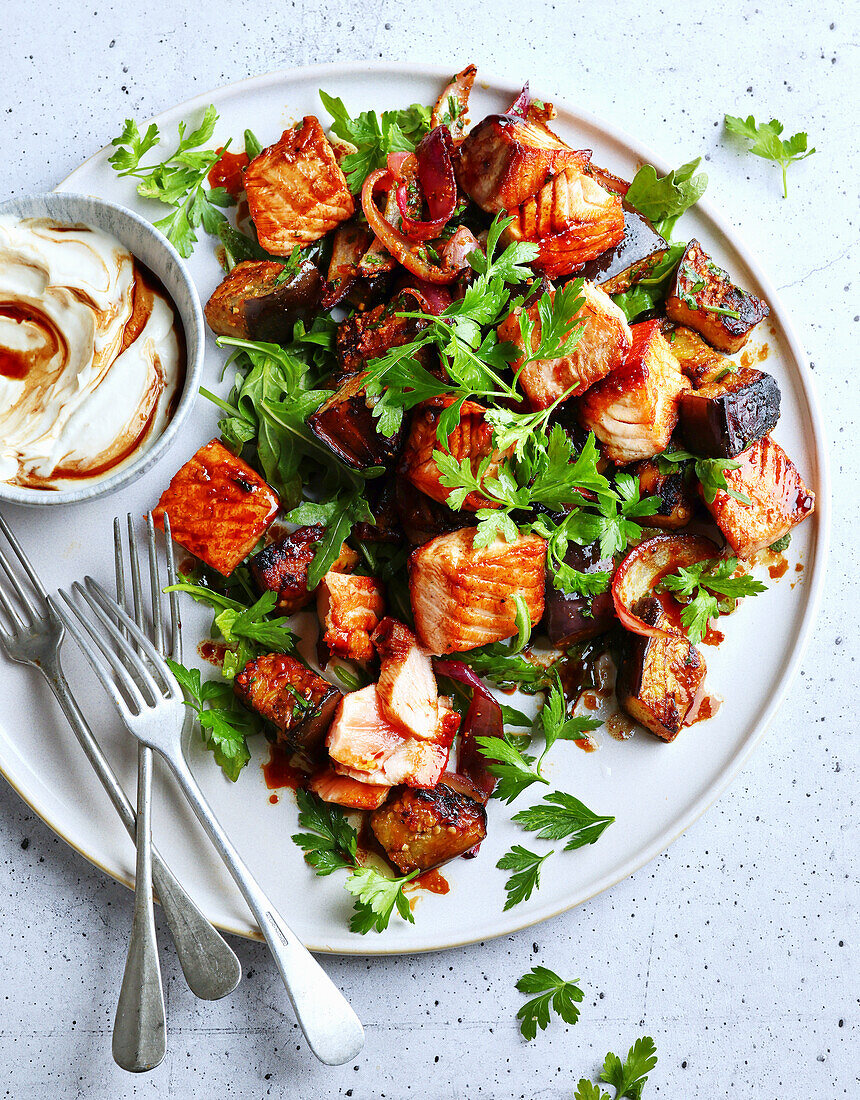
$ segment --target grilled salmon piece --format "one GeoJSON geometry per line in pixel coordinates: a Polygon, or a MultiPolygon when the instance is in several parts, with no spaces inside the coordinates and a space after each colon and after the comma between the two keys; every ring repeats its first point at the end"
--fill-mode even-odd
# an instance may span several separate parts
{"type": "Polygon", "coordinates": [[[439,718],[438,692],[430,656],[419,644],[413,632],[402,623],[390,617],[385,617],[373,633],[373,641],[380,658],[381,665],[377,688],[387,718],[405,734],[425,740],[436,737],[439,718]]]}
{"type": "Polygon", "coordinates": [[[618,466],[653,456],[666,449],[678,419],[678,399],[682,392],[690,389],[690,381],[681,373],[678,363],[661,331],[658,320],[632,325],[633,343],[622,364],[583,396],[579,408],[580,422],[585,429],[593,432],[602,443],[604,455],[618,466]]]}
{"type": "Polygon", "coordinates": [[[391,789],[388,785],[379,786],[362,782],[336,772],[329,767],[313,776],[308,784],[308,789],[324,801],[357,810],[373,810],[381,806],[389,794],[391,789]]]}
{"type": "Polygon", "coordinates": [[[261,246],[274,255],[287,256],[295,246],[304,246],[317,240],[354,214],[355,204],[332,148],[317,118],[306,115],[300,127],[285,130],[278,142],[264,149],[249,165],[245,172],[244,180],[249,209],[261,246]]]}
{"type": "Polygon", "coordinates": [[[323,630],[323,641],[331,654],[360,662],[367,662],[374,656],[374,648],[370,637],[384,614],[383,585],[372,577],[354,576],[330,570],[321,580],[317,593],[317,611],[323,630]]]}
{"type": "Polygon", "coordinates": [[[486,810],[481,801],[448,784],[443,780],[431,790],[405,788],[392,794],[392,798],[370,816],[370,824],[376,838],[385,850],[388,858],[403,875],[416,870],[425,871],[458,857],[486,838],[486,810]]]}
{"type": "Polygon", "coordinates": [[[658,737],[667,742],[674,740],[703,693],[706,670],[704,659],[686,637],[673,629],[657,598],[649,597],[638,601],[634,612],[650,626],[654,626],[665,632],[658,636],[629,635],[627,650],[619,673],[617,694],[619,702],[628,714],[658,737]]]}
{"type": "Polygon", "coordinates": [[[716,349],[731,354],[736,353],[745,345],[754,327],[769,315],[769,308],[763,300],[736,287],[727,273],[713,262],[696,239],[689,242],[680,262],[666,301],[666,313],[670,320],[698,331],[716,349]]]}
{"type": "Polygon", "coordinates": [[[440,711],[436,737],[430,741],[407,736],[387,719],[376,685],[347,694],[340,703],[326,741],[328,750],[336,771],[362,782],[391,786],[404,783],[410,786],[434,787],[447,765],[450,746],[459,724],[459,717],[447,704],[447,700],[440,700],[440,711]]]}
{"type": "Polygon", "coordinates": [[[172,538],[192,554],[226,577],[243,561],[276,517],[279,504],[278,495],[248,464],[233,454],[217,440],[213,440],[196,452],[174,475],[152,513],[156,525],[163,530],[165,512],[169,515],[172,538]]]}
{"type": "Polygon", "coordinates": [[[575,150],[566,144],[543,123],[509,115],[490,115],[474,127],[460,146],[456,167],[459,186],[484,210],[490,213],[513,209],[538,192],[550,174],[559,172],[570,164],[587,165],[590,156],[588,152],[575,150]]]}
{"type": "MultiPolygon", "coordinates": [[[[320,524],[299,527],[293,532],[267,546],[249,560],[249,570],[260,592],[273,591],[278,594],[277,607],[284,615],[290,615],[298,611],[313,599],[313,593],[308,590],[308,572],[318,547],[325,534],[325,527],[320,524]]],[[[350,573],[358,561],[358,554],[344,542],[338,557],[332,567],[333,572],[350,573]]]]}
{"type": "Polygon", "coordinates": [[[257,712],[275,727],[279,739],[311,756],[322,744],[342,694],[338,689],[291,656],[274,652],[249,661],[234,679],[234,692],[244,705],[257,712]]]}
{"type": "Polygon", "coordinates": [[[740,558],[747,559],[782,537],[814,511],[815,494],[806,487],[797,468],[778,444],[766,436],[736,458],[739,468],[724,471],[728,488],[751,499],[749,505],[735,499],[722,490],[717,490],[714,501],[706,505],[730,546],[740,558]]]}
{"type": "MultiPolygon", "coordinates": [[[[399,468],[403,475],[419,490],[436,501],[446,502],[452,490],[441,484],[441,473],[433,457],[434,452],[442,449],[437,437],[437,427],[440,413],[452,404],[455,398],[447,396],[428,400],[418,406],[414,414],[399,468]]],[[[499,452],[493,447],[491,427],[485,419],[486,408],[478,403],[467,400],[462,406],[459,424],[448,437],[448,450],[458,463],[467,457],[476,475],[483,459],[491,459],[485,474],[492,476],[497,473],[501,461],[513,452],[499,452]]],[[[461,508],[473,512],[495,505],[477,492],[469,492],[461,508]]]]}
{"type": "Polygon", "coordinates": [[[475,529],[468,528],[437,537],[414,551],[409,560],[410,597],[419,641],[433,654],[442,654],[467,650],[517,634],[515,594],[523,597],[533,626],[541,619],[544,608],[544,574],[547,542],[537,535],[523,535],[511,543],[497,540],[485,547],[473,547],[475,529]]]}
{"type": "MultiPolygon", "coordinates": [[[[575,321],[587,323],[572,354],[558,359],[533,361],[527,364],[518,375],[520,385],[535,410],[547,408],[574,387],[569,396],[578,396],[619,366],[625,353],[632,345],[632,335],[623,313],[607,294],[589,282],[583,282],[582,288],[583,305],[574,317],[575,321]]],[[[518,318],[521,310],[517,309],[498,328],[499,341],[511,341],[522,351],[524,347],[518,318]]],[[[527,308],[534,327],[531,351],[540,346],[541,326],[537,301],[527,308]]],[[[512,363],[512,369],[518,372],[523,360],[523,356],[512,363]]],[[[555,299],[555,290],[549,290],[550,299],[555,299]]]]}

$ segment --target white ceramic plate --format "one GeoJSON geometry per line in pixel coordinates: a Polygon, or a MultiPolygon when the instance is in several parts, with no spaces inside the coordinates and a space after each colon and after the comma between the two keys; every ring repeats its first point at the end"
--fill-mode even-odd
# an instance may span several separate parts
{"type": "MultiPolygon", "coordinates": [[[[559,745],[552,754],[551,782],[617,819],[595,846],[555,856],[544,865],[542,888],[527,903],[503,913],[505,874],[494,867],[501,854],[517,841],[542,851],[548,846],[509,824],[510,810],[491,802],[489,835],[476,861],[456,861],[444,870],[452,889],[446,897],[420,893],[413,926],[397,919],[384,935],[353,936],[347,929],[351,905],[339,875],[317,880],[289,838],[296,825],[296,807],[289,791],[273,806],[260,769],[267,750],[261,738],[252,761],[235,785],[224,779],[208,754],[195,743],[191,763],[224,826],[272,898],[305,942],[316,951],[371,954],[439,949],[500,935],[556,915],[618,882],[658,854],[709,806],[735,775],[767,726],[795,673],[812,626],[823,579],[828,532],[829,492],[823,429],[803,351],[770,282],[729,225],[704,202],[684,218],[683,231],[697,236],[738,281],[770,302],[771,317],[761,336],[771,346],[767,366],[782,388],[782,415],[776,434],[817,494],[817,513],[793,535],[790,573],[725,623],[726,642],[718,649],[706,648],[710,687],[727,700],[716,718],[687,730],[670,746],[642,733],[622,744],[599,732],[600,751],[587,755],[572,745],[559,745]]],[[[41,679],[28,670],[0,661],[0,770],[47,824],[92,862],[127,885],[133,877],[133,848],[41,679]]],[[[195,98],[156,119],[169,143],[181,118],[194,118],[212,100],[221,114],[216,139],[240,144],[243,129],[250,126],[265,143],[276,140],[288,123],[320,110],[317,88],[341,96],[351,111],[433,102],[448,74],[396,66],[338,65],[270,74],[195,98]]],[[[216,432],[217,410],[202,397],[168,456],[119,497],[47,512],[3,508],[50,586],[68,583],[85,572],[111,580],[111,519],[117,511],[142,515],[156,500],[175,469],[216,432]]],[[[154,836],[173,869],[211,919],[225,929],[249,936],[257,932],[248,911],[171,782],[162,774],[156,793],[154,836]]],[[[642,162],[650,162],[665,172],[670,166],[611,125],[561,107],[556,127],[574,146],[594,148],[596,162],[628,179],[642,162]]],[[[67,672],[102,743],[129,790],[133,790],[135,753],[70,642],[66,647],[67,672]]],[[[76,170],[60,187],[110,198],[155,218],[162,213],[136,197],[132,181],[116,178],[103,150],[76,170]]],[[[221,277],[210,240],[202,239],[189,265],[204,301],[221,277]]],[[[517,90],[514,84],[479,85],[473,90],[471,117],[506,108],[517,90]]],[[[223,357],[210,339],[203,384],[218,390],[223,357]]],[[[205,632],[209,616],[186,604],[187,641],[205,632]]]]}

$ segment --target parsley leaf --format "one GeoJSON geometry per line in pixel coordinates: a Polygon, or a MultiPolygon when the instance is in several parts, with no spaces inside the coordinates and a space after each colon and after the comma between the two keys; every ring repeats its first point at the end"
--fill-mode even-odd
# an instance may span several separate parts
{"type": "Polygon", "coordinates": [[[624,1062],[616,1055],[610,1052],[605,1057],[603,1069],[600,1075],[600,1080],[614,1086],[616,1093],[615,1100],[626,1098],[630,1100],[640,1100],[642,1089],[647,1080],[647,1076],[657,1065],[656,1047],[652,1038],[647,1035],[637,1040],[630,1049],[624,1062]]]}
{"type": "Polygon", "coordinates": [[[782,139],[783,125],[776,119],[757,125],[754,116],[750,115],[745,119],[727,114],[724,119],[727,131],[751,141],[749,152],[762,158],[771,160],[781,166],[784,194],[787,199],[787,183],[786,174],[789,164],[802,160],[816,152],[815,148],[807,149],[808,139],[806,132],[799,132],[786,139],[782,139]]]}
{"type": "Polygon", "coordinates": [[[186,695],[186,705],[196,712],[204,742],[228,778],[235,782],[243,768],[251,758],[246,739],[248,734],[260,731],[261,724],[252,713],[241,706],[235,696],[230,685],[221,681],[202,682],[199,669],[186,667],[167,658],[167,663],[186,695]]]}
{"type": "Polygon", "coordinates": [[[665,464],[677,464],[693,461],[695,473],[701,485],[705,499],[709,504],[714,502],[717,491],[721,490],[745,505],[753,503],[747,495],[736,491],[728,486],[724,471],[740,468],[741,463],[733,460],[707,457],[693,454],[681,449],[671,451],[665,451],[656,457],[658,462],[667,473],[665,464]]]}
{"type": "Polygon", "coordinates": [[[516,982],[518,992],[537,995],[522,1005],[517,1014],[522,1035],[528,1041],[535,1039],[538,1026],[544,1031],[550,1023],[550,1009],[568,1024],[576,1024],[580,1014],[577,1005],[585,997],[578,984],[579,978],[568,982],[546,967],[536,966],[516,982]]]}
{"type": "Polygon", "coordinates": [[[355,145],[356,151],[344,157],[341,166],[353,195],[359,193],[365,179],[370,172],[385,166],[388,154],[394,152],[412,152],[420,138],[429,130],[430,109],[416,103],[403,110],[384,111],[381,118],[373,110],[351,117],[341,99],[319,90],[320,100],[333,119],[331,130],[338,137],[355,145]]]}
{"type": "Polygon", "coordinates": [[[229,142],[220,151],[199,149],[212,138],[218,116],[212,104],[206,108],[201,124],[186,136],[187,122],[181,121],[178,126],[179,142],[175,151],[158,164],[141,168],[140,160],[160,139],[157,127],[152,123],[142,137],[134,120],[126,120],[122,133],[112,141],[117,151],[108,159],[111,166],[122,176],[132,176],[138,180],[137,191],[142,197],[157,200],[170,207],[172,212],[155,223],[184,258],[190,256],[197,239],[196,230],[201,227],[208,233],[217,234],[220,225],[225,219],[218,207],[232,205],[235,201],[223,188],[205,189],[204,185],[209,171],[226,149],[229,142]]]}
{"type": "Polygon", "coordinates": [[[342,810],[338,807],[313,796],[303,789],[298,789],[296,793],[299,810],[298,825],[309,831],[293,835],[292,839],[305,853],[305,860],[321,877],[339,869],[352,869],[355,865],[357,849],[357,832],[348,822],[342,810]]]}
{"type": "Polygon", "coordinates": [[[409,901],[403,890],[403,886],[420,874],[417,870],[406,876],[390,878],[369,867],[354,869],[346,883],[346,889],[356,897],[355,910],[350,923],[350,930],[364,935],[372,929],[380,933],[387,927],[395,908],[403,919],[414,923],[409,901]]]}
{"type": "Polygon", "coordinates": [[[601,726],[601,721],[578,715],[567,717],[565,697],[560,683],[556,677],[556,681],[551,687],[547,694],[546,700],[540,712],[540,717],[545,739],[545,747],[537,763],[537,773],[541,774],[541,766],[545,757],[557,740],[579,740],[585,738],[588,732],[601,726]]]}
{"type": "Polygon", "coordinates": [[[587,1078],[582,1078],[578,1084],[574,1096],[574,1100],[611,1100],[608,1093],[604,1092],[599,1086],[591,1082],[587,1078]]]}
{"type": "Polygon", "coordinates": [[[541,865],[554,852],[551,850],[541,857],[520,845],[514,845],[511,850],[503,855],[496,865],[498,869],[509,870],[513,872],[506,882],[507,901],[504,906],[505,911],[530,898],[535,889],[539,889],[541,865]]]}
{"type": "Polygon", "coordinates": [[[565,792],[557,791],[543,797],[543,802],[514,814],[512,820],[528,831],[536,832],[539,838],[556,840],[569,837],[564,850],[572,850],[595,843],[607,827],[615,821],[614,817],[597,815],[575,797],[565,792]]]}
{"type": "Polygon", "coordinates": [[[702,197],[707,187],[708,179],[704,172],[694,176],[702,158],[698,158],[659,178],[653,166],[645,165],[637,172],[626,194],[626,200],[651,221],[659,234],[668,241],[679,217],[702,197]]]}
{"type": "Polygon", "coordinates": [[[537,781],[548,785],[549,781],[533,768],[536,758],[529,754],[522,752],[511,736],[506,731],[502,737],[490,736],[477,736],[475,741],[481,751],[482,756],[488,760],[487,769],[498,781],[494,793],[495,797],[508,804],[517,798],[523,791],[537,781]]]}
{"type": "Polygon", "coordinates": [[[755,595],[767,590],[767,585],[749,575],[733,576],[739,564],[736,557],[705,560],[680,569],[662,579],[661,588],[688,600],[681,612],[681,620],[690,641],[696,644],[705,636],[710,621],[724,611],[732,609],[731,603],[728,608],[716,598],[721,596],[731,601],[747,596],[755,595]]]}

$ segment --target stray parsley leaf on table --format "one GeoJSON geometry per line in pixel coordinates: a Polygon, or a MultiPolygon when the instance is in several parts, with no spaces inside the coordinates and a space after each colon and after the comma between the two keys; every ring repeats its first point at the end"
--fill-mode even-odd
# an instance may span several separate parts
{"type": "Polygon", "coordinates": [[[542,856],[532,852],[520,845],[515,845],[496,863],[497,869],[508,870],[514,872],[506,881],[507,900],[504,906],[505,911],[530,898],[535,889],[539,888],[541,865],[553,853],[553,849],[542,856]]]}
{"type": "Polygon", "coordinates": [[[517,1011],[522,1036],[529,1041],[535,1038],[538,1026],[544,1031],[550,1023],[550,1009],[568,1024],[576,1024],[580,1014],[577,1004],[583,1000],[584,994],[577,984],[579,980],[566,981],[545,966],[535,966],[517,981],[516,988],[520,993],[537,994],[517,1011]]]}
{"type": "Polygon", "coordinates": [[[647,1081],[647,1075],[655,1068],[657,1061],[655,1044],[651,1036],[644,1036],[637,1040],[630,1049],[624,1062],[614,1053],[607,1053],[600,1079],[614,1087],[616,1091],[615,1100],[626,1098],[630,1100],[639,1100],[644,1085],[647,1081]]]}
{"type": "Polygon", "coordinates": [[[681,609],[681,619],[691,643],[698,643],[705,636],[710,621],[726,610],[725,602],[767,591],[767,585],[748,574],[733,576],[738,566],[737,557],[729,557],[706,560],[681,568],[663,578],[661,587],[677,596],[689,600],[681,609]],[[725,597],[722,603],[717,596],[725,597]]]}
{"type": "Polygon", "coordinates": [[[520,811],[511,819],[526,830],[536,832],[539,838],[556,840],[568,837],[565,849],[569,851],[597,841],[607,827],[615,821],[614,817],[597,815],[575,797],[565,792],[556,791],[544,797],[544,801],[528,809],[520,811]]]}
{"type": "Polygon", "coordinates": [[[153,224],[165,235],[183,257],[189,257],[197,240],[196,230],[202,226],[207,233],[216,234],[225,217],[218,208],[233,205],[235,200],[224,188],[204,188],[209,171],[224,151],[200,149],[211,139],[218,116],[212,104],[206,108],[200,125],[187,134],[188,123],[181,121],[178,125],[179,142],[175,151],[158,164],[140,167],[141,158],[160,141],[158,127],[152,123],[142,136],[134,119],[126,120],[122,133],[112,141],[117,151],[108,159],[111,166],[122,176],[131,176],[138,180],[137,191],[142,197],[156,200],[173,208],[167,216],[153,224]]]}
{"type": "Polygon", "coordinates": [[[787,198],[787,182],[786,175],[788,164],[802,160],[816,152],[815,148],[807,149],[808,139],[806,132],[799,132],[786,139],[780,138],[785,126],[774,118],[766,123],[756,124],[754,116],[750,115],[746,119],[726,114],[725,125],[729,132],[747,139],[752,143],[748,151],[762,158],[771,160],[781,166],[784,194],[787,198]]]}

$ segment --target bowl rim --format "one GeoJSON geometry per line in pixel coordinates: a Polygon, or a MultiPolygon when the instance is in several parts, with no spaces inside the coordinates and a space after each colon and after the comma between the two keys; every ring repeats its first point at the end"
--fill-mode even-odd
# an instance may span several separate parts
{"type": "MultiPolygon", "coordinates": [[[[172,244],[151,222],[130,208],[99,196],[84,193],[54,190],[40,193],[10,197],[0,202],[0,215],[15,214],[21,217],[39,217],[35,214],[20,213],[20,207],[32,204],[44,204],[46,217],[53,217],[49,208],[54,204],[80,204],[84,221],[83,209],[103,208],[112,211],[141,230],[165,256],[173,261],[187,295],[189,305],[186,309],[170,295],[184,329],[186,351],[186,366],[183,387],[173,415],[162,433],[139,456],[108,476],[87,481],[73,488],[56,490],[27,488],[0,481],[0,502],[34,507],[63,505],[88,502],[115,492],[141,477],[161,458],[171,445],[194,405],[202,375],[206,344],[206,329],[200,296],[186,263],[172,244]]],[[[161,278],[161,272],[156,269],[155,274],[161,278]]]]}

